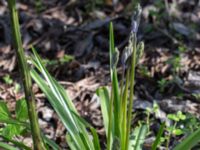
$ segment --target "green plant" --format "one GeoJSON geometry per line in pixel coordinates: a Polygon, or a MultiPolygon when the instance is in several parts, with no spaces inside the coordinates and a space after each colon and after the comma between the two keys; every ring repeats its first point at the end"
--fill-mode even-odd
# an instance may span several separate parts
{"type": "Polygon", "coordinates": [[[165,2],[161,0],[155,0],[154,4],[156,9],[151,9],[149,13],[151,13],[149,15],[153,17],[155,19],[156,23],[160,21],[162,19],[163,19],[166,14],[164,10],[165,10],[165,2]]]}
{"type": "Polygon", "coordinates": [[[164,92],[164,91],[166,87],[166,86],[171,82],[163,78],[157,82],[158,84],[158,86],[160,90],[160,92],[164,92]]]}
{"type": "MultiPolygon", "coordinates": [[[[131,33],[129,43],[127,47],[126,47],[122,56],[122,60],[124,68],[124,75],[126,72],[126,77],[122,78],[122,82],[126,81],[125,86],[123,83],[120,88],[117,76],[117,69],[116,69],[119,57],[119,53],[117,49],[114,45],[114,36],[112,22],[110,25],[110,70],[112,86],[111,94],[110,95],[106,87],[103,87],[97,90],[97,94],[100,96],[101,102],[101,107],[103,116],[104,124],[106,130],[107,142],[107,149],[109,150],[121,147],[121,149],[129,149],[133,147],[137,148],[141,148],[141,144],[144,139],[147,127],[144,125],[137,127],[133,133],[131,130],[132,110],[133,102],[134,85],[135,67],[137,63],[138,59],[142,54],[144,48],[144,44],[140,41],[138,45],[136,35],[141,11],[139,6],[134,16],[133,21],[135,21],[133,25],[133,29],[131,33]],[[134,134],[141,137],[132,138],[131,134],[134,134]],[[141,142],[141,138],[143,139],[141,142]]],[[[96,131],[87,123],[79,116],[73,104],[68,97],[61,86],[50,75],[43,65],[41,60],[35,50],[33,48],[34,57],[32,57],[32,62],[39,72],[43,75],[44,79],[34,70],[31,70],[31,74],[33,78],[45,94],[63,122],[68,131],[67,140],[69,145],[71,149],[95,149],[100,149],[98,137],[96,131]],[[85,129],[90,128],[90,133],[85,129]],[[92,134],[92,143],[90,137],[92,134]]]]}
{"type": "MultiPolygon", "coordinates": [[[[130,137],[131,132],[131,128],[132,112],[134,94],[135,72],[135,68],[138,61],[142,54],[144,47],[143,43],[141,41],[137,46],[137,40],[136,35],[139,22],[139,19],[141,11],[139,7],[138,7],[136,12],[133,18],[133,29],[131,33],[128,46],[126,47],[122,56],[123,74],[121,84],[119,88],[117,76],[116,67],[118,60],[119,55],[117,50],[114,45],[114,39],[112,23],[110,26],[110,69],[111,75],[112,89],[109,97],[108,91],[105,87],[98,90],[97,93],[101,99],[101,107],[103,115],[107,138],[107,149],[116,148],[118,146],[113,145],[117,140],[122,150],[123,149],[126,150],[132,147],[136,148],[138,143],[133,144],[134,142],[130,137]],[[123,84],[125,80],[125,85],[123,84]]],[[[144,130],[146,134],[146,126],[142,126],[143,132],[144,130]]]]}
{"type": "MultiPolygon", "coordinates": [[[[0,122],[4,122],[4,127],[2,128],[0,128],[0,136],[4,141],[13,143],[15,145],[20,148],[22,148],[26,150],[30,150],[31,149],[22,143],[14,141],[13,138],[19,135],[22,135],[26,133],[27,133],[28,128],[30,131],[30,126],[27,121],[28,119],[28,113],[25,99],[21,99],[16,102],[15,117],[16,118],[12,117],[12,116],[5,102],[1,101],[0,104],[0,122]]],[[[0,143],[0,147],[5,148],[1,145],[0,143]]]]}
{"type": "Polygon", "coordinates": [[[13,81],[11,77],[9,76],[11,75],[5,75],[3,78],[3,79],[6,84],[10,84],[9,85],[13,83],[13,81]]]}
{"type": "MultiPolygon", "coordinates": [[[[77,150],[81,149],[86,150],[100,150],[101,148],[96,130],[82,118],[79,115],[72,102],[67,95],[64,88],[52,77],[44,66],[41,59],[33,47],[32,50],[34,55],[31,58],[32,62],[36,69],[30,69],[27,64],[23,49],[20,35],[18,17],[16,12],[15,1],[13,0],[9,0],[8,2],[11,13],[12,26],[15,46],[17,51],[17,55],[21,72],[25,93],[25,100],[18,101],[16,105],[16,118],[13,118],[8,109],[5,103],[1,102],[0,105],[0,121],[6,124],[0,132],[3,140],[12,144],[22,149],[31,149],[22,143],[12,139],[13,136],[24,133],[24,131],[28,131],[33,135],[34,150],[49,150],[48,146],[44,144],[44,140],[53,150],[61,149],[53,142],[40,133],[35,110],[35,105],[34,96],[31,90],[31,81],[30,74],[35,81],[46,96],[66,128],[68,132],[66,136],[67,142],[69,146],[72,150],[77,150]],[[30,122],[26,122],[28,117],[30,122]]],[[[104,125],[106,131],[107,143],[107,149],[109,150],[113,149],[132,150],[141,150],[146,135],[148,131],[147,125],[141,124],[133,130],[131,122],[133,118],[132,113],[134,94],[135,72],[135,68],[144,48],[144,44],[141,42],[138,43],[136,34],[138,29],[141,10],[138,6],[133,18],[132,30],[131,32],[129,42],[122,55],[123,74],[120,86],[119,85],[117,74],[117,67],[119,56],[119,52],[114,44],[114,36],[112,22],[110,25],[110,71],[112,86],[110,94],[106,87],[102,87],[97,90],[97,93],[101,100],[101,107],[104,125]]],[[[190,135],[181,143],[174,150],[181,150],[185,148],[189,149],[199,141],[200,133],[200,128],[190,135]]],[[[168,117],[176,122],[180,120],[184,120],[184,116],[180,111],[175,115],[169,115],[168,117]]],[[[155,150],[160,140],[163,132],[163,127],[162,125],[154,143],[153,147],[155,150]]],[[[7,144],[4,142],[0,142],[0,147],[9,150],[15,150],[16,148],[7,144]]],[[[176,127],[176,123],[171,130],[169,128],[169,135],[173,134],[176,127]]]]}
{"type": "Polygon", "coordinates": [[[12,78],[11,79],[10,74],[9,76],[8,74],[4,76],[3,79],[5,83],[9,85],[14,84],[14,92],[17,93],[18,93],[21,87],[20,88],[20,84],[14,82],[12,78]]]}
{"type": "Polygon", "coordinates": [[[186,116],[180,111],[179,111],[175,114],[168,114],[167,117],[169,120],[173,121],[173,124],[171,125],[170,126],[164,123],[163,122],[159,130],[156,140],[155,139],[153,146],[152,144],[152,149],[156,149],[155,145],[159,146],[160,145],[164,143],[166,143],[166,149],[169,149],[169,144],[171,140],[171,137],[174,136],[179,136],[183,134],[184,133],[181,127],[181,126],[176,125],[181,121],[182,121],[186,119],[186,116]],[[163,136],[162,135],[165,130],[168,133],[163,136]]]}
{"type": "Polygon", "coordinates": [[[180,52],[176,55],[174,55],[169,58],[169,59],[165,62],[171,66],[172,78],[173,79],[168,79],[162,78],[157,82],[160,90],[160,92],[164,92],[165,88],[169,85],[171,84],[175,84],[179,86],[182,84],[182,80],[179,76],[180,70],[182,66],[181,63],[181,57],[180,52]]]}
{"type": "Polygon", "coordinates": [[[68,62],[74,60],[74,57],[70,55],[65,54],[62,58],[57,59],[53,60],[45,59],[42,60],[45,66],[52,66],[59,65],[63,65],[63,64],[68,62]]]}
{"type": "Polygon", "coordinates": [[[155,114],[160,113],[158,112],[159,108],[158,104],[155,102],[153,104],[153,108],[151,108],[147,107],[145,113],[147,117],[146,118],[146,123],[148,130],[148,134],[150,131],[150,122],[151,124],[150,115],[152,114],[157,115],[155,114]]]}
{"type": "MultiPolygon", "coordinates": [[[[2,124],[4,125],[0,127],[0,138],[1,138],[3,142],[0,142],[0,148],[4,148],[6,150],[18,149],[31,150],[31,148],[25,145],[21,142],[14,140],[17,136],[21,136],[32,133],[31,132],[30,123],[28,122],[29,116],[28,118],[28,113],[26,101],[24,98],[22,98],[16,102],[15,110],[15,114],[11,114],[5,102],[1,101],[0,102],[0,122],[4,123],[2,124]],[[15,148],[5,143],[8,142],[15,146],[15,148]]],[[[60,149],[54,142],[42,135],[42,137],[46,144],[47,144],[54,149],[52,150],[58,150],[60,149]]],[[[48,147],[45,148],[48,150],[48,147]]]]}
{"type": "Polygon", "coordinates": [[[143,76],[148,78],[151,77],[150,71],[149,71],[147,67],[141,64],[142,65],[138,65],[138,70],[139,74],[141,74],[143,76]]]}
{"type": "MultiPolygon", "coordinates": [[[[169,149],[169,144],[171,140],[172,137],[176,137],[185,135],[189,135],[188,137],[183,140],[186,141],[187,141],[189,145],[186,146],[191,148],[195,145],[192,144],[194,144],[192,140],[194,138],[196,141],[197,144],[198,140],[196,139],[199,133],[200,133],[198,129],[199,129],[200,124],[198,119],[194,116],[190,114],[184,114],[180,111],[179,111],[175,114],[168,114],[167,117],[171,122],[173,124],[169,126],[169,124],[165,123],[166,122],[161,123],[160,128],[157,134],[155,141],[154,141],[152,146],[152,150],[156,150],[156,148],[160,146],[165,144],[167,149],[169,149]],[[190,140],[185,140],[188,138],[190,140]]],[[[159,107],[157,103],[154,103],[152,108],[147,108],[145,112],[145,113],[147,116],[146,122],[148,129],[150,125],[151,124],[149,123],[154,121],[150,120],[150,114],[154,114],[155,115],[159,114],[159,107]]],[[[174,149],[179,150],[184,147],[183,145],[187,143],[185,142],[180,142],[180,144],[174,149]],[[180,149],[178,148],[181,147],[180,149]]]]}
{"type": "Polygon", "coordinates": [[[181,66],[181,62],[180,64],[181,58],[181,56],[179,55],[173,55],[172,57],[167,60],[167,63],[172,66],[172,73],[174,76],[178,73],[179,73],[181,66]]]}
{"type": "Polygon", "coordinates": [[[35,70],[31,70],[31,75],[41,89],[45,94],[53,107],[62,121],[68,131],[67,138],[68,143],[71,149],[96,149],[94,148],[99,149],[98,142],[97,134],[95,130],[79,116],[71,100],[70,100],[65,92],[64,88],[60,86],[56,80],[52,77],[50,75],[44,66],[41,59],[40,58],[34,49],[33,48],[33,52],[35,57],[32,58],[32,62],[33,62],[37,69],[44,77],[44,80],[35,70]],[[92,142],[90,137],[92,133],[94,139],[92,142]],[[87,132],[88,127],[91,131],[91,133],[87,132]]]}
{"type": "Polygon", "coordinates": [[[169,149],[169,143],[172,135],[178,136],[183,134],[183,133],[182,129],[177,127],[177,123],[182,120],[185,120],[186,118],[187,117],[183,114],[181,113],[183,112],[179,111],[175,114],[169,114],[167,115],[168,119],[172,120],[173,122],[174,120],[173,126],[171,126],[167,127],[168,134],[166,138],[166,142],[167,140],[166,145],[167,149],[169,149]]]}
{"type": "Polygon", "coordinates": [[[181,123],[177,124],[183,129],[181,130],[185,133],[184,134],[188,135],[192,133],[200,127],[200,120],[194,115],[187,113],[186,115],[186,119],[179,122],[181,123]]]}
{"type": "Polygon", "coordinates": [[[44,8],[44,4],[43,6],[42,0],[36,0],[35,3],[36,10],[38,13],[41,12],[44,8]]]}

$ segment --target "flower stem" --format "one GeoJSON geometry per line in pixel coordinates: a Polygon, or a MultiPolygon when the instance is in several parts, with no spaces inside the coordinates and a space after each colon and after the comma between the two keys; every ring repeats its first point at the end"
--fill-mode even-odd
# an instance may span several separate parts
{"type": "Polygon", "coordinates": [[[13,38],[14,42],[14,46],[16,50],[17,58],[20,71],[21,78],[23,82],[24,89],[26,102],[27,103],[29,119],[30,120],[31,130],[33,142],[34,150],[46,150],[45,146],[42,139],[38,122],[38,118],[37,114],[35,110],[36,106],[35,105],[35,99],[34,95],[32,91],[32,81],[30,75],[29,69],[25,56],[22,44],[19,22],[18,15],[16,8],[16,1],[14,0],[8,0],[8,4],[11,16],[12,30],[13,38]]]}
{"type": "Polygon", "coordinates": [[[130,33],[133,34],[133,40],[132,38],[133,42],[132,40],[133,46],[133,50],[131,64],[131,70],[130,81],[131,79],[130,84],[130,95],[128,111],[127,118],[127,127],[126,138],[126,142],[125,146],[126,146],[125,150],[128,150],[129,144],[129,139],[131,127],[132,114],[132,110],[134,97],[134,90],[135,78],[135,74],[136,58],[136,45],[137,41],[136,37],[136,33],[130,33]]]}

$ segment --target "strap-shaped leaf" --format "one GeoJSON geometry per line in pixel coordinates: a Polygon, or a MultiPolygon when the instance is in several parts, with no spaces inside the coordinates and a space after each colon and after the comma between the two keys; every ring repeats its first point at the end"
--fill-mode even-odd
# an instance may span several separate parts
{"type": "Polygon", "coordinates": [[[187,137],[182,141],[181,142],[181,143],[177,145],[174,149],[175,150],[189,150],[198,143],[199,143],[200,139],[200,128],[193,133],[187,137]]]}
{"type": "Polygon", "coordinates": [[[161,140],[162,135],[164,131],[165,123],[161,123],[163,124],[161,125],[155,140],[152,146],[152,150],[156,150],[158,145],[159,145],[159,144],[161,140]]]}
{"type": "Polygon", "coordinates": [[[110,102],[109,97],[109,93],[107,88],[105,87],[100,87],[102,88],[98,88],[96,92],[100,99],[101,109],[102,114],[103,118],[104,126],[106,133],[107,137],[108,136],[108,132],[109,116],[109,100],[110,102]]]}
{"type": "Polygon", "coordinates": [[[53,107],[62,121],[66,128],[69,133],[68,137],[68,139],[72,139],[72,140],[74,144],[71,144],[71,146],[74,145],[76,149],[90,150],[94,149],[94,145],[87,130],[85,125],[81,123],[79,119],[78,120],[76,116],[74,116],[75,113],[78,117],[78,114],[72,102],[68,97],[63,87],[51,76],[43,65],[41,60],[39,56],[35,50],[33,49],[34,56],[32,60],[33,64],[37,67],[38,71],[41,72],[41,73],[44,78],[44,80],[35,70],[31,70],[31,75],[41,89],[45,94],[53,107]]]}
{"type": "Polygon", "coordinates": [[[3,148],[3,150],[20,150],[12,146],[7,144],[7,143],[0,142],[0,148],[3,148]]]}

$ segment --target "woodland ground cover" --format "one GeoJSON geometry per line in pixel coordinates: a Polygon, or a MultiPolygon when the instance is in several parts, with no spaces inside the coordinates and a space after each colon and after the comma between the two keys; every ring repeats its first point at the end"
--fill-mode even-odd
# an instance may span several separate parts
{"type": "MultiPolygon", "coordinates": [[[[96,129],[99,137],[101,147],[106,147],[105,129],[102,128],[105,123],[105,118],[102,122],[100,104],[103,101],[98,98],[99,93],[95,94],[96,89],[101,86],[115,86],[110,83],[110,72],[115,66],[119,79],[123,79],[123,65],[116,65],[117,59],[112,40],[112,28],[107,25],[112,21],[114,25],[115,41],[121,55],[125,45],[135,42],[130,42],[131,24],[131,17],[133,13],[133,3],[123,2],[118,2],[112,6],[109,2],[105,3],[100,1],[96,2],[81,2],[77,1],[65,4],[61,1],[52,1],[52,3],[48,3],[40,1],[34,2],[17,3],[19,13],[23,43],[23,47],[28,50],[32,44],[44,59],[44,63],[51,74],[67,88],[69,95],[80,115],[96,129]],[[115,53],[108,53],[109,47],[110,40],[110,48],[115,53]]],[[[199,31],[198,26],[198,18],[199,4],[195,1],[184,1],[178,2],[164,1],[156,1],[154,2],[141,2],[142,8],[142,18],[138,34],[138,40],[144,40],[145,44],[144,54],[142,58],[138,60],[138,64],[136,70],[135,99],[134,106],[134,119],[132,124],[135,129],[136,137],[145,131],[146,135],[143,146],[144,149],[153,149],[155,144],[162,148],[172,149],[188,135],[190,135],[199,128],[199,114],[198,110],[199,92],[199,59],[198,55],[199,51],[198,42],[199,31]],[[156,135],[161,140],[156,143],[155,142],[156,135]],[[145,123],[145,127],[141,125],[145,123]]],[[[26,144],[31,144],[30,134],[25,134],[30,129],[26,122],[28,115],[25,100],[23,99],[22,84],[19,79],[18,66],[16,66],[16,58],[13,47],[11,47],[11,29],[8,25],[9,19],[9,12],[5,1],[1,1],[2,10],[1,15],[2,19],[1,26],[2,33],[1,52],[3,54],[1,60],[1,97],[2,123],[1,128],[2,146],[7,141],[15,145],[21,146],[25,149],[29,148],[14,140],[22,141],[26,144]]],[[[46,98],[35,83],[33,91],[36,98],[36,105],[39,116],[39,121],[42,132],[55,142],[53,144],[48,139],[43,137],[47,143],[51,143],[57,150],[56,143],[65,150],[66,144],[65,136],[66,131],[62,124],[52,109],[55,105],[50,106],[46,98]]],[[[59,92],[63,93],[64,89],[60,91],[56,91],[57,83],[52,79],[48,81],[52,86],[50,90],[54,89],[54,99],[60,97],[59,92]]],[[[42,73],[50,78],[45,69],[41,69],[40,60],[35,52],[34,62],[39,71],[44,70],[42,73]]],[[[31,76],[37,76],[33,79],[40,78],[33,71],[31,76]]],[[[91,125],[87,125],[83,120],[82,124],[88,128],[91,125]]],[[[115,141],[114,143],[117,148],[119,140],[115,141]]],[[[120,118],[114,117],[114,122],[120,118]]],[[[35,81],[39,84],[43,80],[35,81]]],[[[134,145],[141,145],[137,141],[134,145]]],[[[112,72],[111,74],[111,81],[113,82],[112,72]]],[[[45,87],[44,82],[40,88],[45,87]]],[[[62,101],[60,105],[65,105],[62,101]]],[[[72,118],[77,116],[72,114],[72,118]]],[[[92,132],[94,137],[96,132],[92,132]]],[[[62,113],[71,113],[69,112],[59,112],[62,113]]],[[[45,89],[41,90],[45,93],[45,89]]]]}

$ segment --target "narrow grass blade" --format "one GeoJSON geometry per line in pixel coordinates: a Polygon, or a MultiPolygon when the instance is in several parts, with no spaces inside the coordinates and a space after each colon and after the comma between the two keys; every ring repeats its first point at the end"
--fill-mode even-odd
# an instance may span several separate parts
{"type": "Polygon", "coordinates": [[[0,121],[1,123],[12,124],[23,126],[30,129],[30,124],[29,124],[25,122],[21,122],[17,120],[15,120],[11,118],[7,119],[0,119],[0,121]]]}
{"type": "Polygon", "coordinates": [[[120,127],[119,129],[120,121],[120,114],[119,116],[120,110],[120,100],[119,89],[118,80],[117,76],[116,62],[113,62],[113,56],[115,55],[116,51],[114,41],[114,36],[113,25],[111,21],[109,31],[109,37],[110,47],[109,51],[110,55],[110,70],[112,86],[112,90],[111,95],[113,94],[113,97],[111,96],[112,97],[110,106],[111,110],[110,110],[111,112],[114,111],[114,133],[115,135],[113,136],[119,137],[120,135],[120,127]],[[112,64],[116,64],[116,65],[113,66],[112,64]]]}
{"type": "Polygon", "coordinates": [[[161,123],[163,124],[161,125],[158,133],[154,142],[152,146],[152,149],[150,150],[156,150],[158,145],[161,140],[162,135],[164,131],[165,123],[161,123]]]}
{"type": "MultiPolygon", "coordinates": [[[[72,117],[68,108],[70,107],[66,105],[66,102],[61,93],[58,89],[60,88],[55,84],[55,82],[50,75],[44,66],[43,67],[42,61],[39,56],[34,49],[32,49],[37,63],[39,67],[41,70],[41,72],[45,78],[46,82],[47,80],[48,85],[53,93],[54,93],[54,96],[60,101],[63,106],[65,106],[65,108],[69,118],[70,118],[71,122],[76,129],[77,127],[75,121],[73,119],[73,117],[72,117]]],[[[76,130],[75,128],[74,130],[76,130]]]]}
{"type": "Polygon", "coordinates": [[[61,150],[61,148],[52,140],[48,138],[44,135],[42,135],[43,138],[45,143],[50,146],[53,150],[61,150]]]}
{"type": "Polygon", "coordinates": [[[14,140],[8,138],[4,136],[0,135],[0,137],[6,141],[11,143],[20,148],[21,149],[27,150],[31,150],[31,148],[27,146],[20,142],[18,142],[14,140]]]}
{"type": "Polygon", "coordinates": [[[66,139],[67,141],[69,148],[70,146],[70,150],[78,150],[79,148],[75,143],[72,138],[68,133],[66,136],[66,139]]]}
{"type": "MultiPolygon", "coordinates": [[[[62,103],[59,102],[59,101],[54,95],[51,90],[46,83],[36,72],[37,71],[31,70],[31,75],[32,77],[44,93],[47,97],[53,107],[57,113],[59,117],[72,137],[72,138],[75,142],[75,144],[79,147],[84,147],[83,142],[82,144],[81,139],[79,135],[78,129],[72,125],[71,120],[67,114],[65,110],[67,108],[64,108],[62,103]]],[[[69,109],[68,107],[67,109],[69,109]]]]}
{"type": "Polygon", "coordinates": [[[109,116],[109,100],[110,102],[109,97],[109,93],[107,88],[106,87],[102,87],[98,89],[97,90],[96,92],[97,94],[100,98],[101,110],[103,118],[104,126],[106,133],[107,137],[108,136],[108,132],[109,116]]]}
{"type": "Polygon", "coordinates": [[[94,149],[97,150],[101,150],[99,139],[98,135],[95,129],[94,128],[90,128],[91,132],[93,136],[94,149]]]}
{"type": "Polygon", "coordinates": [[[120,139],[121,137],[121,148],[124,149],[125,149],[126,145],[125,147],[126,142],[126,138],[127,122],[127,108],[128,94],[129,82],[128,82],[130,78],[130,72],[128,69],[126,76],[126,83],[124,91],[122,93],[121,106],[120,110],[121,120],[120,124],[121,126],[121,134],[120,139]]]}
{"type": "Polygon", "coordinates": [[[128,106],[127,121],[127,125],[126,138],[126,142],[125,146],[126,146],[125,150],[127,150],[129,145],[129,140],[131,128],[132,112],[133,105],[134,95],[134,89],[135,79],[135,75],[136,59],[136,42],[137,44],[136,34],[131,33],[131,36],[133,36],[133,39],[131,41],[133,45],[133,52],[131,58],[132,59],[131,62],[130,78],[130,91],[129,102],[128,106]]]}
{"type": "MultiPolygon", "coordinates": [[[[96,150],[101,150],[100,145],[99,139],[98,135],[96,131],[91,125],[78,115],[76,113],[72,112],[73,114],[79,122],[80,123],[86,127],[86,128],[90,129],[91,133],[93,136],[92,137],[93,139],[92,140],[94,147],[91,147],[96,150]]],[[[90,139],[92,138],[88,137],[86,138],[90,138],[90,139]]]]}
{"type": "Polygon", "coordinates": [[[6,143],[0,142],[0,148],[3,148],[3,150],[19,150],[19,149],[9,145],[6,143]]]}
{"type": "MultiPolygon", "coordinates": [[[[64,88],[50,75],[47,70],[44,71],[46,71],[46,75],[47,73],[49,77],[50,76],[54,85],[56,85],[58,88],[58,90],[63,97],[64,102],[68,104],[68,105],[71,109],[72,110],[77,113],[77,111],[71,100],[69,100],[69,98],[64,88]]],[[[42,67],[39,65],[42,64],[42,60],[40,58],[35,49],[32,47],[32,51],[34,51],[36,55],[39,59],[39,61],[35,58],[37,57],[32,57],[31,60],[35,67],[41,72],[42,72],[42,68],[44,68],[44,69],[46,68],[42,65],[42,67]]]]}
{"type": "Polygon", "coordinates": [[[200,142],[200,129],[197,130],[193,133],[187,137],[182,141],[181,142],[181,143],[177,145],[174,149],[175,150],[189,150],[198,143],[200,142]]]}
{"type": "Polygon", "coordinates": [[[32,60],[32,61],[38,70],[40,72],[41,72],[44,79],[34,70],[31,70],[31,75],[33,79],[34,79],[41,89],[45,94],[53,107],[58,114],[59,116],[66,128],[69,133],[68,139],[72,139],[72,143],[74,143],[69,145],[74,145],[75,148],[80,149],[86,150],[89,149],[94,149],[94,146],[89,134],[87,130],[85,125],[81,123],[79,119],[74,115],[75,113],[78,117],[78,114],[72,102],[68,97],[63,87],[60,85],[58,83],[48,72],[42,63],[42,61],[37,53],[34,49],[32,49],[35,57],[32,60]]]}

